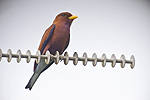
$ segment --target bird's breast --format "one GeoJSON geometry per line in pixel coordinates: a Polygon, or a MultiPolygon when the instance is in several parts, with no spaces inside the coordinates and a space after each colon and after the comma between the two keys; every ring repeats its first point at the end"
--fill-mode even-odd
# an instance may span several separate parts
{"type": "Polygon", "coordinates": [[[62,53],[65,48],[65,46],[66,46],[68,42],[67,43],[68,39],[71,39],[69,38],[70,34],[69,36],[70,32],[70,27],[58,25],[59,26],[56,25],[54,32],[51,39],[50,38],[49,46],[50,44],[49,52],[50,50],[51,54],[55,54],[56,50],[57,52],[58,50],[61,55],[62,53]]]}

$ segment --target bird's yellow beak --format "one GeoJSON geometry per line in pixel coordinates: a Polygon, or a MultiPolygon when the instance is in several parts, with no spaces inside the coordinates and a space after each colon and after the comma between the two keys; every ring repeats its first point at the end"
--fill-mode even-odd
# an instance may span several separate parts
{"type": "Polygon", "coordinates": [[[70,19],[75,19],[79,17],[75,15],[74,15],[73,15],[68,18],[70,19]]]}

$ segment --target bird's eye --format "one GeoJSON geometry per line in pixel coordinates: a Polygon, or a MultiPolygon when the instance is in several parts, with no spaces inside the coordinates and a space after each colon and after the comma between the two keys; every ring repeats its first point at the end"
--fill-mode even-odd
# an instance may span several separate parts
{"type": "Polygon", "coordinates": [[[66,15],[64,14],[60,15],[64,17],[66,15]]]}
{"type": "Polygon", "coordinates": [[[69,18],[71,15],[68,15],[69,18]]]}

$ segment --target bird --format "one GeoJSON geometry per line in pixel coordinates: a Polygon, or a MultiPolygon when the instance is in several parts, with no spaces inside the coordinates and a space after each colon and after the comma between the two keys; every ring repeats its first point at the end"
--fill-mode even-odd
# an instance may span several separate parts
{"type": "MultiPolygon", "coordinates": [[[[65,51],[69,44],[70,38],[70,27],[74,19],[78,18],[78,16],[74,15],[70,14],[72,13],[67,12],[63,12],[59,14],[55,17],[55,18],[52,24],[45,32],[41,40],[38,50],[40,51],[41,55],[44,55],[45,54],[47,50],[53,55],[54,55],[57,50],[61,55],[64,51],[65,51]]],[[[28,83],[25,88],[26,89],[27,89],[31,90],[36,81],[42,72],[43,72],[51,66],[54,62],[54,60],[51,60],[48,65],[47,63],[46,65],[45,60],[46,59],[41,59],[39,63],[37,64],[35,60],[34,65],[34,69],[33,73],[34,72],[28,83]]]]}

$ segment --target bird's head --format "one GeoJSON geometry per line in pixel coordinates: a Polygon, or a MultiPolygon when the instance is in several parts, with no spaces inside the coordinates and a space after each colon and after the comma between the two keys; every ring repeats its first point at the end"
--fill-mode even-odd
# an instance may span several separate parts
{"type": "Polygon", "coordinates": [[[72,13],[67,12],[63,12],[63,13],[58,14],[55,19],[53,23],[55,24],[56,23],[62,22],[67,23],[71,25],[72,21],[77,18],[79,18],[75,15],[70,14],[72,13]]]}

